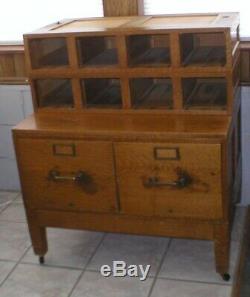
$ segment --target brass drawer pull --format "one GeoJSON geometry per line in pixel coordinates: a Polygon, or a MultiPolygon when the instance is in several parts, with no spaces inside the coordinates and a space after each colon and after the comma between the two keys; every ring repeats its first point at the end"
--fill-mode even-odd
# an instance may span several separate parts
{"type": "Polygon", "coordinates": [[[82,171],[78,171],[75,175],[71,176],[61,175],[59,171],[55,170],[51,170],[49,173],[49,180],[56,181],[54,182],[67,181],[71,181],[80,184],[88,184],[92,182],[92,178],[86,173],[82,171]]]}
{"type": "Polygon", "coordinates": [[[150,177],[144,182],[144,186],[147,187],[162,187],[167,186],[179,188],[184,188],[188,186],[192,183],[192,179],[191,178],[187,173],[184,172],[180,174],[178,179],[175,181],[160,181],[158,177],[150,177]]]}

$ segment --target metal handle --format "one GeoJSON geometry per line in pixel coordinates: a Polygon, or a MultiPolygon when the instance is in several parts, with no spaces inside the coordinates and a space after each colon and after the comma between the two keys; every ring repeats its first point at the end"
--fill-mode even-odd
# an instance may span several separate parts
{"type": "Polygon", "coordinates": [[[59,183],[67,181],[75,183],[78,186],[87,194],[90,195],[94,195],[98,190],[98,186],[95,182],[92,176],[86,172],[82,171],[78,171],[74,174],[70,175],[62,175],[59,171],[54,169],[55,170],[50,170],[48,174],[48,180],[59,183]]]}
{"type": "Polygon", "coordinates": [[[144,186],[149,187],[160,187],[167,186],[179,188],[183,188],[186,187],[191,184],[192,180],[190,176],[185,172],[183,172],[179,174],[179,178],[175,181],[160,181],[158,177],[150,177],[144,182],[144,186]]]}
{"type": "Polygon", "coordinates": [[[55,170],[51,170],[49,173],[49,180],[56,181],[54,182],[65,181],[71,181],[76,183],[83,184],[89,183],[91,182],[91,178],[89,175],[82,171],[78,171],[75,175],[71,176],[61,175],[59,171],[55,170]]]}

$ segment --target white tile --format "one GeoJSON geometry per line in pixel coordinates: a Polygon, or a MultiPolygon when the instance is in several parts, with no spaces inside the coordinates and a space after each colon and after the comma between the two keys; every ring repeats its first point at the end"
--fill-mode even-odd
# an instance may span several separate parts
{"type": "Polygon", "coordinates": [[[100,273],[94,272],[85,272],[82,278],[76,287],[71,297],[132,297],[147,297],[152,283],[153,279],[149,278],[145,281],[141,281],[137,278],[128,278],[130,277],[120,278],[109,277],[107,278],[103,277],[100,273]]]}
{"type": "Polygon", "coordinates": [[[65,269],[53,268],[31,265],[24,264],[20,264],[0,288],[0,296],[3,297],[68,297],[68,295],[72,289],[80,275],[81,271],[65,269]]]}
{"type": "Polygon", "coordinates": [[[247,207],[240,206],[236,207],[236,209],[233,224],[231,235],[231,240],[238,242],[240,242],[242,238],[244,230],[244,225],[247,212],[247,207]]]}
{"type": "Polygon", "coordinates": [[[17,264],[14,262],[6,262],[0,261],[0,286],[1,284],[5,279],[14,267],[17,264]]]}
{"type": "Polygon", "coordinates": [[[19,122],[24,118],[23,109],[23,101],[20,90],[8,88],[9,89],[3,88],[0,85],[0,124],[16,125],[19,122]]]}
{"type": "Polygon", "coordinates": [[[250,99],[250,87],[244,87],[240,88],[242,89],[241,103],[242,109],[242,121],[243,131],[246,132],[250,132],[250,124],[249,117],[250,99]]]}
{"type": "MultiPolygon", "coordinates": [[[[78,268],[83,268],[87,263],[98,245],[103,237],[103,233],[72,230],[56,229],[48,229],[48,252],[45,256],[45,264],[50,265],[67,267],[78,268]]],[[[30,249],[26,256],[23,258],[22,262],[29,263],[38,263],[38,258],[34,254],[32,249],[30,249]]]]}
{"type": "Polygon", "coordinates": [[[20,183],[19,178],[16,161],[11,159],[0,158],[0,189],[3,190],[20,190],[20,183]]]}
{"type": "Polygon", "coordinates": [[[18,192],[17,191],[18,195],[17,193],[17,198],[15,199],[15,203],[23,203],[23,200],[22,193],[18,192]]]}
{"type": "Polygon", "coordinates": [[[13,142],[12,137],[12,133],[11,131],[12,127],[10,126],[1,126],[0,124],[0,140],[1,138],[0,145],[0,157],[9,158],[14,159],[15,157],[13,142]]]}
{"type": "Polygon", "coordinates": [[[249,180],[250,172],[250,153],[249,155],[250,147],[250,134],[245,134],[243,135],[242,144],[242,161],[243,159],[242,166],[242,196],[241,203],[242,205],[246,205],[250,204],[250,184],[249,180]]]}
{"type": "MultiPolygon", "coordinates": [[[[213,283],[219,283],[223,284],[224,282],[219,274],[215,271],[214,246],[212,241],[191,240],[179,239],[174,239],[171,243],[168,251],[163,263],[159,276],[162,277],[171,279],[184,280],[213,283]]],[[[239,252],[239,243],[235,242],[232,242],[231,245],[230,268],[229,272],[231,276],[231,280],[227,284],[231,283],[233,279],[237,260],[239,252]]]]}
{"type": "Polygon", "coordinates": [[[31,90],[29,89],[25,90],[23,90],[22,93],[23,98],[24,102],[24,116],[26,117],[32,114],[34,110],[33,108],[33,104],[32,99],[31,90]]]}
{"type": "Polygon", "coordinates": [[[206,284],[190,282],[183,282],[171,280],[166,280],[158,279],[153,290],[151,297],[231,297],[231,286],[221,285],[206,284]]]}
{"type": "Polygon", "coordinates": [[[27,228],[27,225],[23,223],[17,223],[1,221],[0,224],[0,260],[7,260],[18,261],[24,253],[30,246],[31,245],[29,236],[27,228]]]}
{"type": "Polygon", "coordinates": [[[14,202],[16,200],[18,196],[18,192],[10,192],[0,191],[0,212],[10,205],[10,203],[14,202]]]}
{"type": "Polygon", "coordinates": [[[89,269],[99,271],[101,266],[106,264],[111,266],[113,261],[125,261],[128,265],[132,264],[151,265],[150,275],[155,275],[168,244],[169,240],[168,238],[154,237],[140,236],[120,234],[108,234],[97,251],[91,262],[86,269],[89,269]]]}
{"type": "Polygon", "coordinates": [[[4,221],[17,222],[25,223],[27,222],[25,213],[24,206],[22,203],[18,203],[14,202],[6,208],[1,214],[0,212],[0,221],[4,221]]]}

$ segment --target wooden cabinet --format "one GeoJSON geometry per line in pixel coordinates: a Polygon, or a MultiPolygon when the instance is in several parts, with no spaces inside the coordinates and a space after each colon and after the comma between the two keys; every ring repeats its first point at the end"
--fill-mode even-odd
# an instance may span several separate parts
{"type": "Polygon", "coordinates": [[[13,132],[28,222],[34,251],[42,260],[47,251],[46,227],[56,227],[203,239],[214,241],[216,269],[224,278],[228,279],[230,228],[233,212],[233,205],[239,193],[241,164],[239,140],[240,111],[238,13],[219,13],[217,14],[128,17],[119,17],[69,20],[53,24],[25,36],[26,59],[36,113],[18,125],[13,132]]]}

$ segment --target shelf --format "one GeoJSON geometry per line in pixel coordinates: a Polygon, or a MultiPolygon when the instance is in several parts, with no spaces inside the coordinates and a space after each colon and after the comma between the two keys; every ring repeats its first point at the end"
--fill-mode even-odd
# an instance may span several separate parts
{"type": "Polygon", "coordinates": [[[74,107],[74,103],[72,91],[71,82],[69,79],[39,79],[35,81],[35,87],[38,100],[39,107],[52,107],[57,108],[61,107],[72,108],[74,107]]]}
{"type": "Polygon", "coordinates": [[[191,65],[200,66],[224,66],[226,63],[226,58],[225,37],[223,33],[185,33],[180,35],[181,59],[183,66],[193,66],[191,65]]]}
{"type": "Polygon", "coordinates": [[[116,41],[115,37],[109,36],[104,36],[100,37],[82,37],[77,39],[77,46],[78,50],[79,62],[80,66],[114,66],[118,64],[118,55],[116,45],[116,41]]]}
{"type": "Polygon", "coordinates": [[[154,78],[137,78],[130,81],[131,94],[132,108],[139,109],[172,109],[173,105],[172,96],[172,87],[170,79],[154,78]]]}
{"type": "Polygon", "coordinates": [[[182,80],[183,94],[184,105],[184,109],[209,110],[225,110],[227,102],[227,90],[226,92],[227,86],[225,78],[187,78],[182,80]]]}
{"type": "Polygon", "coordinates": [[[53,67],[68,66],[69,64],[67,49],[66,40],[65,38],[43,38],[41,39],[34,39],[29,42],[30,55],[32,67],[34,69],[48,67],[53,67]]]}
{"type": "Polygon", "coordinates": [[[190,53],[185,59],[182,64],[184,66],[190,65],[203,66],[208,66],[206,65],[214,66],[212,65],[219,66],[224,66],[226,61],[225,60],[225,48],[223,47],[201,47],[193,50],[190,53]]]}
{"type": "Polygon", "coordinates": [[[86,99],[86,108],[103,108],[118,109],[122,107],[122,101],[120,81],[119,79],[101,78],[103,79],[98,78],[94,79],[87,79],[81,80],[82,89],[84,93],[83,97],[87,98],[86,99]]]}
{"type": "Polygon", "coordinates": [[[151,65],[155,67],[165,66],[165,67],[170,65],[170,60],[169,39],[169,35],[135,35],[127,37],[127,47],[129,63],[130,66],[149,66],[151,65]]]}
{"type": "Polygon", "coordinates": [[[150,111],[158,113],[168,113],[213,114],[231,114],[234,108],[233,99],[237,94],[239,86],[240,65],[238,40],[239,36],[239,27],[238,14],[226,14],[222,14],[157,16],[114,18],[74,19],[51,25],[34,33],[25,35],[25,45],[31,56],[32,66],[30,70],[30,82],[35,88],[35,104],[39,107],[53,106],[58,107],[64,106],[73,108],[76,103],[76,109],[89,113],[108,112],[125,112],[146,113],[150,111]],[[49,83],[38,85],[36,79],[46,81],[53,81],[53,88],[48,87],[49,83]],[[73,88],[71,91],[71,79],[73,88]]]}

